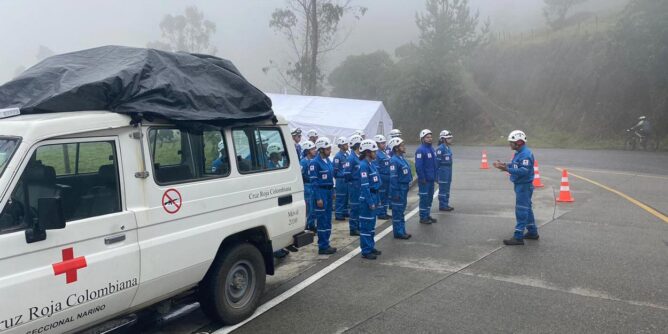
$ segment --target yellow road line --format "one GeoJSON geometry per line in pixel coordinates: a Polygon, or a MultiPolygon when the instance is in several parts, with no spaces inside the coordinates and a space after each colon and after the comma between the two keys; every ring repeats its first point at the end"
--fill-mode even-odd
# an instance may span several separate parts
{"type": "Polygon", "coordinates": [[[568,170],[572,170],[588,172],[596,173],[600,173],[616,175],[620,175],[638,177],[640,177],[662,179],[668,180],[668,176],[655,175],[651,174],[636,173],[626,172],[620,172],[605,170],[595,169],[573,168],[572,168],[568,170]]]}
{"type": "MultiPolygon", "coordinates": [[[[613,193],[625,199],[643,209],[656,217],[661,220],[665,223],[668,223],[668,216],[667,216],[651,207],[639,201],[634,198],[614,189],[595,181],[585,177],[569,172],[568,174],[585,181],[600,187],[613,193]]],[[[561,168],[555,168],[561,171],[561,168]]]]}

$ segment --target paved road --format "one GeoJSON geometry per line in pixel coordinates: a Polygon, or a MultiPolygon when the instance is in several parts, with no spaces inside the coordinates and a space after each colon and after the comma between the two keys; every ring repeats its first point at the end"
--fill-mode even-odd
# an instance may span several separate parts
{"type": "MultiPolygon", "coordinates": [[[[634,332],[665,333],[668,326],[668,224],[620,195],[573,176],[570,181],[576,203],[555,205],[554,196],[559,188],[560,173],[554,166],[566,166],[575,174],[593,180],[625,194],[664,214],[668,213],[668,155],[615,151],[536,150],[546,187],[534,192],[534,207],[542,239],[528,242],[525,246],[503,246],[501,240],[511,235],[514,225],[513,193],[506,176],[500,172],[478,169],[480,148],[457,148],[452,204],[457,210],[447,214],[433,213],[440,223],[430,226],[419,225],[414,217],[407,228],[414,236],[409,242],[383,238],[377,245],[384,253],[376,262],[355,257],[305,289],[238,329],[234,333],[407,333],[476,332],[634,332]]],[[[279,269],[279,275],[271,279],[265,300],[272,298],[326,266],[337,258],[318,257],[307,250],[290,256],[279,269]]],[[[219,327],[210,323],[198,312],[157,332],[209,332],[219,327]]],[[[334,243],[346,252],[357,246],[357,240],[344,237],[345,226],[339,223],[334,243]]],[[[492,148],[487,150],[491,160],[511,155],[506,148],[492,148]]]]}

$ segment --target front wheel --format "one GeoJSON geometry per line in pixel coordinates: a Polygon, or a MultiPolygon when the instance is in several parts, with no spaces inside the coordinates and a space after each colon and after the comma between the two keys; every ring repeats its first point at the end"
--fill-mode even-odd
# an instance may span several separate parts
{"type": "Polygon", "coordinates": [[[630,138],[625,141],[625,147],[624,145],[625,150],[635,150],[636,146],[636,141],[634,138],[630,138]]]}
{"type": "Polygon", "coordinates": [[[244,243],[230,247],[217,257],[200,288],[200,303],[204,312],[211,318],[226,325],[234,325],[251,316],[257,308],[265,286],[266,274],[263,257],[256,247],[248,243],[244,243]]]}

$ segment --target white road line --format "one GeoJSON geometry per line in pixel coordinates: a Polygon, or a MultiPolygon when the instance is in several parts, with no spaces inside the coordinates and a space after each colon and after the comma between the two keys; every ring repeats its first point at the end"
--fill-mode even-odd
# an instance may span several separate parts
{"type": "MultiPolygon", "coordinates": [[[[276,297],[270,300],[264,304],[258,307],[254,314],[250,317],[242,322],[233,326],[222,327],[211,334],[225,334],[230,333],[271,309],[317,281],[359,254],[361,253],[361,248],[358,247],[313,275],[276,297]]],[[[377,241],[384,237],[392,231],[392,227],[391,225],[375,236],[374,240],[377,241]]],[[[405,216],[406,222],[419,212],[419,205],[405,216]]],[[[438,196],[435,193],[434,199],[438,196]]]]}

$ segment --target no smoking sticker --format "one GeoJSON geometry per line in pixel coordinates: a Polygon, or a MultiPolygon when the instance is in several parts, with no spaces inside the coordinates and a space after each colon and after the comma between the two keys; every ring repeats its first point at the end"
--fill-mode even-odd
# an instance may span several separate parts
{"type": "Polygon", "coordinates": [[[162,206],[165,211],[170,214],[174,214],[178,212],[182,206],[182,198],[180,193],[175,189],[169,189],[162,195],[162,206]]]}

